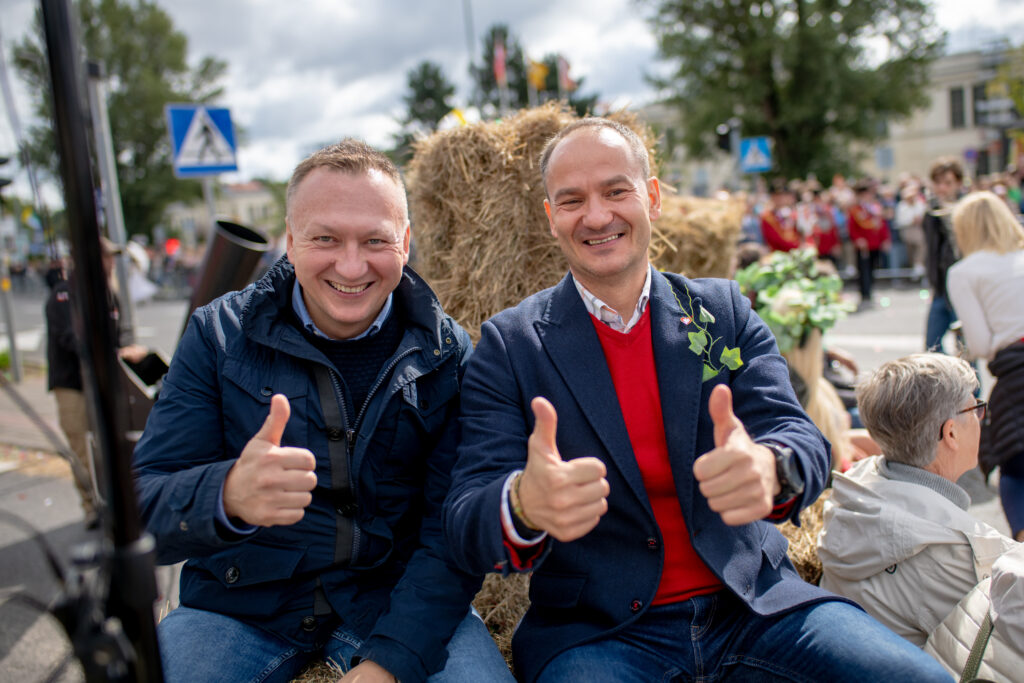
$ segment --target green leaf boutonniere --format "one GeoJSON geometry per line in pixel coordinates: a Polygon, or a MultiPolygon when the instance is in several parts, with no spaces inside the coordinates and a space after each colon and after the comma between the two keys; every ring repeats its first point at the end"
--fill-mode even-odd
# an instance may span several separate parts
{"type": "Polygon", "coordinates": [[[687,333],[690,351],[702,359],[703,364],[702,381],[707,381],[719,375],[724,369],[735,370],[744,365],[739,348],[730,348],[721,341],[721,337],[714,337],[708,326],[716,322],[714,315],[701,305],[694,315],[694,303],[688,289],[683,288],[688,300],[688,305],[683,304],[673,286],[673,295],[682,314],[680,321],[696,329],[687,333]],[[720,348],[716,356],[716,346],[720,348]]]}

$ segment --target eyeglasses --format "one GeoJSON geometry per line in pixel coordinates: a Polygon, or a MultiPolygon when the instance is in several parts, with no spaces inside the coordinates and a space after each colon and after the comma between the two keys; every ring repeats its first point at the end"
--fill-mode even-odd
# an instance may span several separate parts
{"type": "MultiPolygon", "coordinates": [[[[976,400],[976,405],[957,411],[954,416],[973,411],[975,412],[979,421],[983,420],[987,411],[987,401],[983,400],[976,400]]],[[[940,436],[939,440],[941,441],[944,433],[943,430],[945,422],[940,427],[940,436]]]]}

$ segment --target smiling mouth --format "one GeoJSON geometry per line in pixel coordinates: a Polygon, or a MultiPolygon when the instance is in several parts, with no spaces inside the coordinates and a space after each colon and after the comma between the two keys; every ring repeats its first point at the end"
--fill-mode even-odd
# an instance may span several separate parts
{"type": "Polygon", "coordinates": [[[336,291],[349,294],[356,294],[366,290],[371,286],[370,283],[354,286],[346,286],[329,281],[326,283],[336,291]]]}
{"type": "Polygon", "coordinates": [[[618,233],[609,236],[605,238],[588,240],[584,240],[584,243],[590,246],[597,246],[611,242],[620,238],[623,236],[623,233],[618,233]]]}

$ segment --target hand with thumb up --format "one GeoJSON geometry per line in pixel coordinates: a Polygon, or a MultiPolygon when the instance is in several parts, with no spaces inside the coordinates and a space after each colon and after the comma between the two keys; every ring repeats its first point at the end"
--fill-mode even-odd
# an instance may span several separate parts
{"type": "Polygon", "coordinates": [[[581,538],[594,528],[608,508],[607,501],[609,490],[604,462],[594,457],[584,457],[563,461],[556,446],[557,414],[552,404],[544,397],[535,397],[531,403],[535,418],[534,429],[528,441],[527,462],[520,480],[518,494],[523,513],[520,520],[528,526],[545,531],[558,540],[567,542],[581,538]]]}
{"type": "Polygon", "coordinates": [[[753,441],[733,411],[731,390],[725,385],[718,385],[713,389],[709,401],[709,413],[714,425],[715,448],[697,459],[693,468],[701,492],[706,498],[711,509],[719,513],[726,525],[737,526],[763,519],[771,513],[774,497],[781,489],[777,480],[774,455],[770,449],[753,441]]]}
{"type": "Polygon", "coordinates": [[[315,456],[305,448],[279,446],[281,438],[290,415],[290,406],[285,395],[277,394],[272,397],[269,414],[259,431],[247,443],[239,457],[226,476],[223,489],[223,503],[227,517],[240,519],[249,524],[260,526],[291,525],[301,520],[305,509],[312,501],[311,492],[317,485],[315,456]]]}

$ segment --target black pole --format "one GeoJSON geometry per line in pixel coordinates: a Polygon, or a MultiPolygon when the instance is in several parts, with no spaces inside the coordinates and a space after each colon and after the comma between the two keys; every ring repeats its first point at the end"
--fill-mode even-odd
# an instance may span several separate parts
{"type": "Polygon", "coordinates": [[[120,371],[115,354],[118,344],[109,309],[110,296],[103,268],[88,142],[88,120],[83,106],[80,47],[68,0],[42,0],[42,14],[53,92],[55,128],[74,266],[72,297],[72,313],[78,330],[87,332],[79,335],[84,391],[92,413],[96,469],[109,505],[103,518],[106,535],[111,545],[104,560],[108,576],[104,628],[119,628],[130,643],[134,659],[118,664],[82,660],[89,679],[160,682],[162,677],[152,606],[157,596],[152,537],[143,534],[131,471],[131,446],[127,438],[127,403],[119,387],[120,371]]]}

